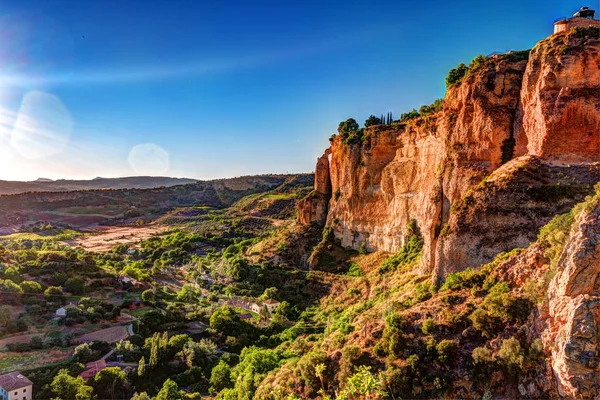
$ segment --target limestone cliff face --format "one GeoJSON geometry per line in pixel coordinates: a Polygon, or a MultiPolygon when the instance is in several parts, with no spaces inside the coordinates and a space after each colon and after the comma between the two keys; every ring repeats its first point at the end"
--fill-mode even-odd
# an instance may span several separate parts
{"type": "Polygon", "coordinates": [[[596,205],[591,211],[581,213],[573,229],[568,242],[558,262],[557,273],[552,281],[548,292],[546,328],[543,335],[544,346],[551,352],[552,367],[560,394],[567,397],[591,399],[600,397],[600,234],[600,206],[596,205]]]}
{"type": "Polygon", "coordinates": [[[331,182],[329,170],[329,156],[330,152],[329,149],[317,160],[317,163],[314,180],[314,190],[306,197],[298,201],[297,205],[298,213],[298,219],[301,224],[308,225],[313,223],[320,224],[324,224],[327,218],[328,204],[331,194],[331,182]]]}
{"type": "Polygon", "coordinates": [[[598,160],[600,153],[600,40],[597,35],[573,34],[554,35],[536,45],[532,50],[524,79],[516,126],[516,154],[531,154],[550,159],[568,162],[598,160]]]}
{"type": "Polygon", "coordinates": [[[318,162],[314,187],[322,187],[299,204],[299,220],[304,223],[320,220],[323,203],[321,194],[333,193],[328,205],[327,224],[333,227],[336,237],[341,240],[343,246],[358,249],[364,242],[370,250],[380,249],[392,252],[399,250],[405,242],[407,224],[412,219],[416,220],[424,238],[423,267],[428,272],[435,264],[437,239],[444,223],[449,219],[451,204],[459,199],[471,185],[476,184],[494,168],[501,164],[503,143],[512,137],[515,111],[519,102],[519,89],[527,61],[513,61],[498,55],[487,65],[466,78],[461,86],[449,89],[443,111],[402,124],[368,127],[363,143],[345,144],[339,136],[333,140],[331,146],[318,162]],[[329,179],[331,189],[324,183],[329,179]]]}
{"type": "MultiPolygon", "coordinates": [[[[581,178],[579,170],[572,174],[554,170],[551,164],[560,161],[600,161],[600,54],[598,40],[593,35],[570,32],[553,36],[539,43],[532,51],[528,60],[518,54],[495,56],[471,71],[459,86],[448,89],[442,111],[411,121],[367,128],[362,142],[347,145],[338,135],[319,162],[315,179],[316,190],[312,197],[299,204],[299,220],[304,223],[326,220],[343,246],[358,249],[364,242],[368,248],[396,252],[405,243],[407,222],[416,219],[424,241],[421,269],[425,273],[434,272],[442,278],[446,273],[490,262],[499,252],[526,245],[534,239],[540,224],[545,223],[552,215],[579,200],[599,178],[595,168],[591,179],[581,178]],[[528,212],[527,201],[543,203],[531,190],[528,195],[508,194],[493,207],[486,204],[493,196],[481,191],[476,210],[463,202],[488,176],[516,156],[537,156],[533,159],[521,158],[519,162],[538,170],[542,175],[525,179],[517,186],[526,191],[525,181],[530,178],[533,187],[542,187],[543,191],[560,182],[574,189],[559,196],[562,200],[544,209],[542,219],[528,212]],[[478,222],[479,212],[483,220],[474,234],[455,211],[460,208],[478,222]],[[509,201],[521,201],[518,213],[513,213],[509,201]],[[520,214],[512,225],[522,231],[512,234],[510,216],[520,214]],[[572,183],[562,181],[557,173],[564,173],[574,179],[572,183]]],[[[504,177],[501,171],[496,179],[504,177]]]]}

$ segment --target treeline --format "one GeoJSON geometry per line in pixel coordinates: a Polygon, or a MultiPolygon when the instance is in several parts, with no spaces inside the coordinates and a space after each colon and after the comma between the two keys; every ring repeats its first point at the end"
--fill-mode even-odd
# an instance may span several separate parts
{"type": "MultiPolygon", "coordinates": [[[[391,125],[395,123],[405,123],[411,120],[440,111],[443,107],[444,99],[438,99],[429,105],[422,105],[418,111],[413,108],[411,111],[401,114],[400,119],[394,121],[392,111],[378,117],[372,114],[364,121],[364,128],[361,128],[353,117],[339,123],[338,128],[338,132],[344,144],[351,144],[360,142],[366,140],[365,128],[378,125],[391,125]]],[[[336,135],[332,135],[329,141],[333,141],[336,135]]]]}

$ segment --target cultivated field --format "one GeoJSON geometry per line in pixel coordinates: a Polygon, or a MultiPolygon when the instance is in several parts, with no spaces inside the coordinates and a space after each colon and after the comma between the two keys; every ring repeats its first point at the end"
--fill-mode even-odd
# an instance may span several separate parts
{"type": "Polygon", "coordinates": [[[123,340],[130,336],[127,327],[120,325],[88,333],[73,339],[73,342],[82,343],[89,343],[95,341],[105,341],[109,343],[115,343],[121,340],[123,340]]]}
{"type": "Polygon", "coordinates": [[[101,226],[91,229],[92,234],[77,238],[66,243],[74,247],[81,247],[88,251],[97,252],[106,252],[112,249],[115,245],[122,244],[133,244],[151,237],[165,231],[165,227],[154,225],[148,225],[146,226],[101,226]]]}

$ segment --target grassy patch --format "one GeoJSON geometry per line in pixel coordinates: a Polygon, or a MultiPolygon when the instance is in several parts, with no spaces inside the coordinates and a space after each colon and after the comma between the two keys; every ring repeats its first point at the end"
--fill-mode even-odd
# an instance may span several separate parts
{"type": "Polygon", "coordinates": [[[130,312],[131,315],[137,318],[141,318],[142,317],[150,311],[155,309],[152,307],[144,307],[142,308],[141,308],[131,311],[130,312]]]}

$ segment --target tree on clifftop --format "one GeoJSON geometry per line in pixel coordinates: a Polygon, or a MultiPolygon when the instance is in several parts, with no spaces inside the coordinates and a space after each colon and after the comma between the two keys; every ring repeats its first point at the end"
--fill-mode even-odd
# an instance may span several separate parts
{"type": "Polygon", "coordinates": [[[350,118],[345,121],[340,122],[338,126],[338,133],[342,134],[343,135],[348,135],[351,133],[358,131],[359,127],[358,123],[352,118],[350,118]]]}
{"type": "Polygon", "coordinates": [[[371,114],[367,120],[365,121],[364,126],[367,127],[375,125],[378,125],[382,123],[381,119],[371,114]]]}

